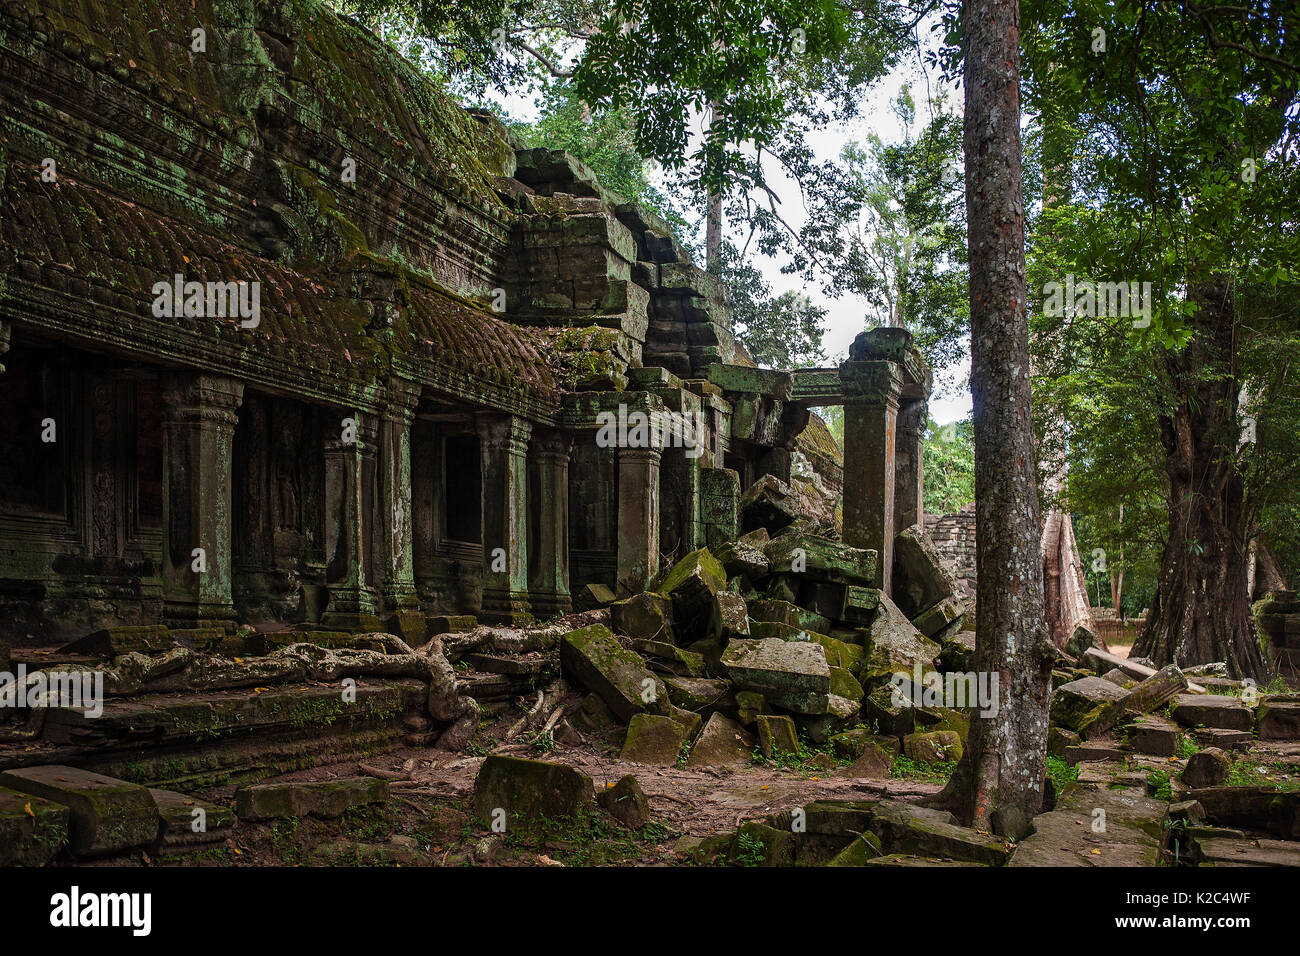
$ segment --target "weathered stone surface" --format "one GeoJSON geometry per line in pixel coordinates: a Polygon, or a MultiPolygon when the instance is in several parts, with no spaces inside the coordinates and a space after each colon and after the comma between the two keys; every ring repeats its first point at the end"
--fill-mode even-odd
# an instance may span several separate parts
{"type": "Polygon", "coordinates": [[[771,532],[776,532],[789,526],[803,514],[799,496],[788,484],[771,474],[764,474],[742,494],[739,504],[742,527],[749,529],[764,528],[771,532]]]}
{"type": "Polygon", "coordinates": [[[948,626],[960,623],[965,611],[964,605],[956,598],[944,598],[916,616],[911,620],[915,627],[928,637],[938,637],[948,626]]]}
{"type": "Polygon", "coordinates": [[[1148,715],[1136,720],[1129,728],[1127,738],[1129,746],[1138,753],[1166,757],[1173,756],[1177,751],[1180,734],[1178,726],[1165,719],[1148,715]]]}
{"type": "Polygon", "coordinates": [[[615,784],[599,793],[597,799],[599,806],[607,812],[624,827],[631,830],[638,830],[650,820],[650,811],[647,797],[634,776],[626,775],[615,784]]]}
{"type": "Polygon", "coordinates": [[[760,543],[742,540],[729,542],[718,548],[716,556],[723,566],[729,577],[743,575],[754,581],[768,573],[769,561],[760,543]]]}
{"type": "Polygon", "coordinates": [[[744,767],[749,763],[754,747],[754,738],[740,725],[720,714],[712,714],[695,740],[687,761],[687,767],[744,767]]]}
{"type": "Polygon", "coordinates": [[[356,777],[322,781],[290,782],[257,784],[242,788],[236,793],[236,812],[241,820],[256,821],[280,818],[313,816],[323,818],[335,818],[340,816],[350,807],[386,802],[389,797],[388,781],[367,777],[356,777]]]}
{"type": "Polygon", "coordinates": [[[670,701],[678,707],[701,714],[708,714],[717,709],[729,709],[735,702],[728,682],[720,679],[665,676],[664,681],[670,701]]]}
{"type": "Polygon", "coordinates": [[[14,769],[0,774],[0,786],[68,807],[70,831],[67,850],[77,857],[102,856],[152,844],[159,833],[158,809],[146,788],[82,769],[58,765],[14,769]]]}
{"type": "Polygon", "coordinates": [[[1059,687],[1052,693],[1050,719],[1053,724],[1077,731],[1081,730],[1099,711],[1106,704],[1124,699],[1129,693],[1100,677],[1088,676],[1059,687]]]}
{"type": "Polygon", "coordinates": [[[1034,817],[1035,832],[1019,843],[1009,865],[1013,866],[1132,867],[1154,867],[1159,861],[1167,803],[1140,795],[1131,789],[1093,789],[1077,783],[1070,783],[1058,795],[1055,810],[1034,817]],[[1105,831],[1093,831],[1097,809],[1105,812],[1105,831]]]}
{"type": "MultiPolygon", "coordinates": [[[[946,601],[956,606],[956,613],[942,623],[946,623],[963,612],[956,578],[920,524],[915,524],[896,533],[894,541],[892,596],[895,603],[907,617],[915,618],[946,601]]],[[[929,636],[937,632],[940,626],[923,632],[929,636]]]]}
{"type": "Polygon", "coordinates": [[[150,788],[150,792],[157,806],[161,825],[159,837],[164,848],[171,849],[223,841],[229,836],[237,815],[227,807],[207,802],[185,794],[165,790],[150,788]]]}
{"type": "Polygon", "coordinates": [[[574,594],[573,599],[575,610],[582,611],[608,607],[616,601],[617,597],[613,590],[604,584],[596,583],[589,583],[581,588],[574,594]]]}
{"type": "Polygon", "coordinates": [[[1136,685],[1124,696],[1114,701],[1103,703],[1089,714],[1078,728],[1085,738],[1093,738],[1109,732],[1115,726],[1125,719],[1153,711],[1164,705],[1187,688],[1188,682],[1178,665],[1171,664],[1136,685]]]}
{"type": "Polygon", "coordinates": [[[668,717],[646,714],[636,714],[630,720],[620,759],[651,765],[676,766],[681,749],[687,738],[688,728],[668,717]]]}
{"type": "Polygon", "coordinates": [[[774,537],[766,550],[772,572],[791,573],[809,581],[855,586],[872,587],[876,584],[878,557],[874,551],[852,547],[837,541],[815,535],[795,533],[791,531],[774,537]]]}
{"type": "Polygon", "coordinates": [[[882,594],[879,601],[878,611],[869,631],[869,647],[866,651],[859,676],[864,687],[871,688],[897,672],[911,675],[915,664],[920,664],[923,671],[932,670],[941,649],[939,645],[924,636],[888,598],[882,594]]]}
{"type": "Polygon", "coordinates": [[[755,724],[757,716],[768,711],[766,700],[762,694],[754,691],[746,691],[742,690],[735,693],[737,709],[737,718],[742,726],[749,727],[755,724]]]}
{"type": "Polygon", "coordinates": [[[714,596],[710,613],[710,620],[708,630],[709,635],[725,642],[748,637],[750,633],[746,602],[740,595],[729,591],[721,591],[714,596]]]}
{"type": "Polygon", "coordinates": [[[1224,782],[1231,768],[1232,760],[1228,753],[1217,748],[1210,747],[1193,754],[1188,760],[1180,779],[1190,787],[1196,789],[1218,786],[1224,782]]]}
{"type": "Polygon", "coordinates": [[[1080,624],[1075,629],[1066,644],[1066,650],[1076,658],[1080,657],[1088,650],[1094,647],[1101,648],[1101,644],[1096,635],[1084,625],[1080,624]]]}
{"type": "Polygon", "coordinates": [[[864,693],[862,686],[853,675],[852,671],[846,667],[830,666],[830,693],[855,702],[860,702],[864,693]]]}
{"type": "Polygon", "coordinates": [[[1077,746],[1081,741],[1080,736],[1075,732],[1052,724],[1049,728],[1048,741],[1048,754],[1054,756],[1063,758],[1070,747],[1077,746]]]}
{"type": "Polygon", "coordinates": [[[0,866],[44,866],[67,845],[69,837],[70,811],[66,805],[0,786],[0,866]]]}
{"type": "Polygon", "coordinates": [[[1258,735],[1261,740],[1300,740],[1300,702],[1266,700],[1259,706],[1258,721],[1258,735]]]}
{"type": "Polygon", "coordinates": [[[798,713],[809,714],[825,713],[829,705],[830,669],[826,662],[824,650],[817,644],[788,642],[778,639],[733,641],[722,656],[722,665],[736,688],[761,692],[769,704],[798,713]]]}
{"type": "Polygon", "coordinates": [[[1222,827],[1239,827],[1254,830],[1266,830],[1283,839],[1300,840],[1300,791],[1282,791],[1266,786],[1216,786],[1191,790],[1187,797],[1200,802],[1210,823],[1222,827]]]}
{"type": "Polygon", "coordinates": [[[1212,746],[1231,751],[1249,749],[1255,743],[1255,737],[1252,732],[1243,730],[1231,730],[1219,728],[1193,728],[1192,735],[1201,746],[1212,746]]]}
{"type": "Polygon", "coordinates": [[[662,702],[667,696],[662,681],[651,672],[642,658],[621,646],[607,628],[599,624],[566,633],[560,644],[562,671],[567,677],[597,694],[620,721],[630,721],[635,714],[643,712],[662,713],[662,702]],[[652,686],[654,694],[647,692],[652,686]]]}
{"type": "Polygon", "coordinates": [[[473,800],[475,818],[483,824],[490,825],[501,816],[496,811],[504,811],[507,830],[517,825],[529,826],[544,820],[553,821],[578,816],[594,806],[594,787],[589,775],[564,764],[491,754],[483,761],[475,781],[473,800]]]}
{"type": "Polygon", "coordinates": [[[879,838],[873,833],[867,831],[859,836],[825,865],[836,867],[854,867],[866,865],[870,861],[880,858],[882,855],[879,838]]]}
{"type": "Polygon", "coordinates": [[[975,671],[975,631],[959,630],[949,635],[942,641],[939,662],[940,667],[946,671],[955,671],[966,673],[975,671]]]}
{"type": "Polygon", "coordinates": [[[1065,757],[1068,764],[1073,765],[1083,763],[1105,762],[1110,761],[1118,762],[1126,759],[1128,754],[1117,745],[1103,742],[1091,741],[1066,748],[1065,757]]]}
{"type": "Polygon", "coordinates": [[[1254,728],[1254,717],[1252,709],[1236,696],[1181,694],[1173,699],[1172,717],[1184,726],[1200,726],[1234,730],[1249,730],[1254,728]]]}
{"type": "Polygon", "coordinates": [[[702,654],[661,641],[641,639],[632,640],[634,651],[646,658],[646,662],[651,669],[661,673],[687,677],[699,677],[704,675],[707,669],[705,659],[702,654]]]}
{"type": "Polygon", "coordinates": [[[673,643],[675,638],[672,623],[672,600],[666,595],[647,591],[610,605],[611,625],[615,632],[629,637],[655,640],[673,643]]]}
{"type": "Polygon", "coordinates": [[[1273,866],[1294,868],[1300,866],[1300,844],[1294,841],[1265,839],[1245,840],[1228,837],[1216,837],[1195,836],[1193,840],[1193,856],[1198,866],[1247,866],[1258,867],[1273,866]]]}
{"type": "Polygon", "coordinates": [[[888,779],[891,775],[895,755],[875,740],[868,740],[862,747],[861,751],[844,772],[845,776],[876,779],[888,779]]]}
{"type": "Polygon", "coordinates": [[[881,734],[901,740],[905,735],[913,732],[915,728],[916,714],[915,708],[908,702],[900,702],[896,700],[891,686],[886,685],[869,690],[863,700],[863,716],[866,721],[875,725],[881,734]]]}
{"type": "Polygon", "coordinates": [[[845,597],[843,617],[845,621],[858,625],[870,625],[877,612],[881,593],[878,588],[853,586],[847,586],[845,590],[845,597]]]}
{"type": "Polygon", "coordinates": [[[113,657],[134,652],[149,654],[164,651],[172,646],[172,639],[166,625],[152,625],[122,626],[102,629],[64,646],[61,652],[113,657]]]}
{"type": "Polygon", "coordinates": [[[1117,668],[1113,668],[1100,676],[1104,679],[1107,680],[1119,687],[1126,689],[1130,689],[1138,682],[1117,668]]]}
{"type": "Polygon", "coordinates": [[[953,731],[915,732],[903,737],[903,745],[905,756],[918,763],[938,763],[959,760],[963,749],[960,737],[953,731]]]}
{"type": "Polygon", "coordinates": [[[796,845],[795,834],[789,830],[771,827],[756,821],[747,821],[738,829],[730,847],[729,860],[733,865],[755,865],[775,867],[794,866],[796,845]],[[757,861],[751,861],[745,848],[761,846],[761,858],[757,861]]]}
{"type": "Polygon", "coordinates": [[[715,596],[726,589],[727,576],[722,564],[706,549],[702,548],[686,555],[667,573],[658,589],[672,599],[677,630],[683,643],[704,636],[710,617],[715,596]]]}
{"type": "Polygon", "coordinates": [[[850,836],[869,831],[877,836],[884,851],[925,857],[955,859],[990,865],[1003,865],[1010,855],[1008,846],[992,836],[955,825],[950,814],[891,799],[873,799],[853,801],[816,801],[804,807],[807,832],[811,834],[836,834],[850,836]]]}
{"type": "Polygon", "coordinates": [[[799,748],[797,732],[794,722],[790,717],[782,715],[759,715],[756,720],[756,724],[760,749],[764,757],[770,759],[781,754],[793,755],[798,753],[799,748]]]}

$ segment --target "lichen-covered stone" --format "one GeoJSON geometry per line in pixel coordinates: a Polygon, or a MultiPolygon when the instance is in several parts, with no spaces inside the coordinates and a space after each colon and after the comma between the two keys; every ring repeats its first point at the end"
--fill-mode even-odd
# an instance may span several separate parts
{"type": "Polygon", "coordinates": [[[1050,719],[1053,724],[1078,732],[1088,723],[1090,716],[1096,713],[1106,704],[1124,699],[1128,692],[1099,677],[1089,676],[1068,683],[1055,689],[1051,698],[1050,719]]]}
{"type": "Polygon", "coordinates": [[[674,643],[674,634],[672,624],[672,601],[667,595],[646,591],[624,600],[615,602],[610,607],[612,629],[617,633],[633,638],[641,638],[674,643]]]}
{"type": "Polygon", "coordinates": [[[258,784],[241,788],[236,795],[236,812],[241,820],[257,821],[281,818],[314,816],[327,819],[339,817],[351,807],[388,802],[390,789],[387,781],[371,777],[355,777],[320,781],[303,781],[258,784]]]}
{"type": "Polygon", "coordinates": [[[66,805],[0,786],[0,866],[44,866],[68,843],[70,812],[66,805]]]}
{"type": "MultiPolygon", "coordinates": [[[[904,614],[914,619],[945,601],[955,604],[957,616],[963,611],[956,578],[921,525],[916,524],[902,530],[894,538],[892,596],[895,603],[904,614]]],[[[921,629],[929,636],[940,628],[936,627],[932,630],[921,629]]]]}
{"type": "Polygon", "coordinates": [[[746,600],[738,594],[728,591],[721,591],[714,596],[708,633],[714,637],[725,643],[735,639],[750,637],[749,621],[746,600]]]}
{"type": "Polygon", "coordinates": [[[905,755],[912,760],[919,763],[938,763],[959,760],[963,749],[960,737],[954,732],[946,731],[924,732],[908,734],[903,739],[903,747],[905,755]]]}
{"type": "Polygon", "coordinates": [[[684,640],[699,639],[707,629],[715,596],[726,589],[727,575],[722,565],[705,547],[685,555],[667,574],[657,589],[672,599],[676,624],[684,640]]]}
{"type": "Polygon", "coordinates": [[[78,768],[56,765],[11,769],[0,775],[0,786],[68,807],[70,830],[68,851],[76,857],[102,856],[153,844],[159,832],[158,810],[147,788],[78,768]]]}
{"type": "Polygon", "coordinates": [[[870,688],[890,678],[896,672],[912,675],[915,664],[920,665],[923,671],[932,670],[941,649],[939,645],[924,636],[886,596],[881,595],[876,616],[870,627],[870,644],[863,659],[859,676],[864,687],[870,688]]]}
{"type": "Polygon", "coordinates": [[[562,671],[566,676],[600,696],[613,714],[621,721],[630,721],[635,714],[645,712],[660,713],[667,696],[661,680],[650,671],[641,657],[621,646],[608,629],[600,625],[593,625],[566,633],[560,644],[562,671]]]}
{"type": "Polygon", "coordinates": [[[721,663],[736,688],[761,692],[769,704],[797,713],[808,714],[824,714],[829,706],[830,670],[826,662],[824,650],[818,644],[789,642],[774,638],[765,640],[738,640],[732,642],[722,656],[721,663]]]}
{"type": "Polygon", "coordinates": [[[646,714],[637,714],[630,720],[621,754],[621,759],[644,764],[663,766],[675,766],[688,734],[688,728],[668,717],[646,714]]]}
{"type": "Polygon", "coordinates": [[[1176,696],[1173,700],[1172,717],[1181,724],[1188,727],[1199,726],[1233,730],[1251,730],[1254,726],[1254,712],[1238,697],[1223,695],[1201,695],[1189,693],[1176,696]]]}
{"type": "Polygon", "coordinates": [[[634,776],[626,775],[618,780],[613,786],[600,791],[597,797],[598,805],[628,830],[639,830],[650,820],[650,811],[647,797],[634,776]]]}
{"type": "Polygon", "coordinates": [[[794,722],[790,717],[782,715],[759,715],[756,720],[756,725],[760,750],[766,758],[771,759],[782,754],[793,755],[799,752],[798,736],[794,722]]]}
{"type": "Polygon", "coordinates": [[[1231,768],[1232,760],[1229,754],[1221,749],[1210,747],[1197,752],[1190,757],[1179,778],[1186,784],[1194,789],[1218,786],[1224,782],[1231,768]]]}
{"type": "Polygon", "coordinates": [[[545,821],[556,821],[578,817],[595,806],[594,785],[588,775],[568,765],[493,754],[488,756],[480,767],[475,782],[473,800],[475,818],[482,824],[490,827],[498,821],[504,821],[507,834],[516,826],[529,827],[545,821]]]}
{"type": "Polygon", "coordinates": [[[716,709],[727,709],[735,704],[730,685],[727,681],[719,679],[667,676],[663,678],[670,701],[676,706],[698,713],[710,713],[716,709]]]}
{"type": "Polygon", "coordinates": [[[686,764],[688,768],[709,767],[744,767],[749,763],[754,747],[754,739],[742,726],[716,712],[708,720],[693,744],[686,764]]]}

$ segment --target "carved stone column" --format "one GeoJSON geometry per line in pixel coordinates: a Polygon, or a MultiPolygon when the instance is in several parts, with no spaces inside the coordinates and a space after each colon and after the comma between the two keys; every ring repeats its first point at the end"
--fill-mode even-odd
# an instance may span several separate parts
{"type": "Polygon", "coordinates": [[[534,543],[529,582],[532,606],[538,614],[559,615],[572,611],[569,583],[568,548],[568,468],[572,439],[570,435],[556,431],[537,432],[533,437],[531,461],[537,486],[540,512],[535,526],[539,529],[538,541],[534,543]]]}
{"type": "Polygon", "coordinates": [[[885,360],[849,361],[841,364],[840,373],[845,395],[843,514],[843,541],[851,546],[875,550],[879,560],[879,587],[889,595],[892,581],[893,541],[896,529],[894,519],[896,417],[902,382],[900,366],[885,360]]]}
{"type": "Polygon", "coordinates": [[[231,474],[233,438],[243,395],[243,384],[231,378],[206,374],[178,373],[167,376],[163,383],[164,531],[162,575],[166,618],[176,620],[229,619],[235,616],[231,593],[231,474]]]}
{"type": "Polygon", "coordinates": [[[418,384],[395,380],[389,384],[389,399],[381,416],[379,450],[380,486],[380,508],[383,536],[381,593],[390,624],[404,639],[420,641],[424,636],[424,618],[420,611],[414,580],[412,478],[412,427],[420,392],[418,384]]]}
{"type": "Polygon", "coordinates": [[[376,625],[377,595],[368,578],[370,532],[366,504],[365,485],[373,467],[378,427],[373,415],[356,411],[341,415],[337,424],[328,424],[324,445],[325,465],[325,530],[327,563],[326,576],[330,598],[328,610],[321,621],[328,626],[348,626],[372,623],[376,625]]]}
{"type": "Polygon", "coordinates": [[[923,442],[928,419],[928,404],[924,398],[904,398],[901,402],[897,418],[895,469],[895,527],[899,531],[924,521],[923,492],[923,442]]]}
{"type": "Polygon", "coordinates": [[[658,570],[659,520],[659,474],[662,451],[659,447],[639,448],[625,448],[618,449],[618,504],[617,585],[621,595],[635,594],[643,590],[658,570]]]}
{"type": "Polygon", "coordinates": [[[478,419],[482,467],[482,542],[484,567],[481,617],[492,622],[522,623],[532,619],[528,596],[527,541],[527,451],[532,425],[524,419],[511,415],[482,415],[478,419]]]}

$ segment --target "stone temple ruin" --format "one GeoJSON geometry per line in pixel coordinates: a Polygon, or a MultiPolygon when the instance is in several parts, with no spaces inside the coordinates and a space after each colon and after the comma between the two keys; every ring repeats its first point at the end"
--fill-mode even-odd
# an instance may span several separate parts
{"type": "MultiPolygon", "coordinates": [[[[889,776],[891,754],[942,762],[959,754],[970,709],[891,697],[891,674],[972,672],[973,626],[963,588],[924,530],[921,459],[931,375],[904,329],[864,331],[839,367],[781,372],[757,368],[735,342],[723,291],[651,212],[608,192],[570,155],[525,147],[496,119],[461,109],[367,31],[310,0],[138,4],[109,17],[96,0],[0,4],[4,136],[0,144],[0,671],[15,672],[0,732],[0,860],[27,863],[220,842],[236,823],[228,802],[207,803],[214,826],[199,836],[184,827],[190,795],[245,784],[233,802],[241,825],[293,815],[327,818],[387,798],[389,781],[412,779],[410,767],[332,783],[256,784],[258,780],[408,747],[464,752],[492,719],[504,721],[500,740],[597,741],[635,765],[733,768],[816,744],[865,775],[889,776]],[[845,406],[844,458],[813,407],[845,406]],[[194,28],[207,29],[207,51],[193,50],[194,28]]],[[[939,813],[886,799],[825,807],[818,841],[771,840],[771,819],[749,835],[785,863],[932,856],[998,865],[1009,850],[939,813]]],[[[503,752],[486,758],[474,785],[475,819],[563,815],[595,799],[585,774],[503,752]]],[[[1062,685],[1113,662],[1070,626],[1062,634],[1062,685]]],[[[1149,700],[1132,670],[1097,700],[1149,700]]],[[[1086,712],[1063,715],[1082,747],[1086,712]]],[[[1053,561],[1078,561],[1056,534],[1053,561]]],[[[1285,703],[1274,705],[1274,726],[1291,727],[1285,703]]],[[[735,858],[737,836],[712,848],[735,858]]],[[[1135,837],[1146,860],[1159,841],[1135,837]]]]}

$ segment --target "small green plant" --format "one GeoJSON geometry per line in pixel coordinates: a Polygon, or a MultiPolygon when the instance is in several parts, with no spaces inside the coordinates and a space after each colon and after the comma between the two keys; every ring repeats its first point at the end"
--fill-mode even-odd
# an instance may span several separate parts
{"type": "Polygon", "coordinates": [[[1180,736],[1177,752],[1177,755],[1183,759],[1187,759],[1200,751],[1201,747],[1190,734],[1184,734],[1180,736]]]}
{"type": "Polygon", "coordinates": [[[891,773],[894,778],[928,781],[940,781],[947,780],[956,768],[956,760],[937,763],[924,763],[915,761],[903,755],[899,755],[894,758],[891,773]]]}
{"type": "Polygon", "coordinates": [[[1070,766],[1062,757],[1048,756],[1047,761],[1046,774],[1058,792],[1068,783],[1078,779],[1079,771],[1077,766],[1070,766]]]}
{"type": "Polygon", "coordinates": [[[536,753],[541,754],[549,753],[555,750],[558,746],[551,731],[550,730],[535,734],[530,745],[532,750],[536,753]]]}
{"type": "Polygon", "coordinates": [[[739,866],[746,867],[759,867],[766,861],[766,848],[762,840],[749,834],[741,832],[737,837],[737,846],[736,861],[739,866]]]}
{"type": "Polygon", "coordinates": [[[1172,800],[1172,790],[1170,776],[1166,771],[1159,770],[1148,773],[1147,780],[1149,790],[1156,799],[1168,801],[1172,800]]]}

